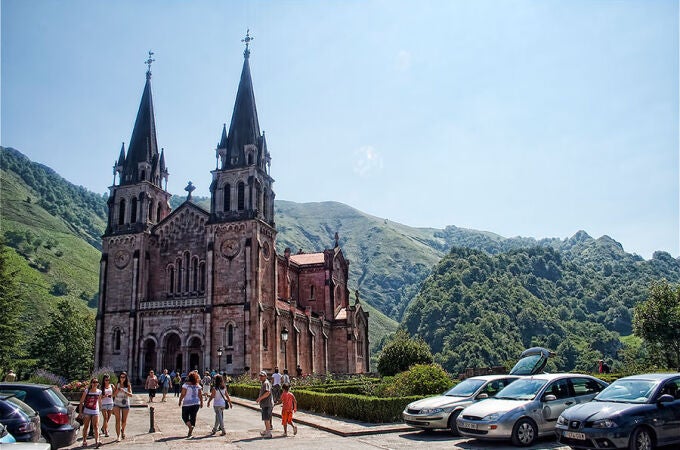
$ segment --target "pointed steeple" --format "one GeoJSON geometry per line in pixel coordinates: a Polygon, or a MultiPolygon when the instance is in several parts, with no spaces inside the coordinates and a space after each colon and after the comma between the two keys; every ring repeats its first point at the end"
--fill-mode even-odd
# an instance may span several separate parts
{"type": "MultiPolygon", "coordinates": [[[[261,136],[255,101],[254,93],[249,64],[249,58],[250,52],[247,47],[244,53],[244,61],[228,135],[227,144],[227,164],[239,166],[245,165],[244,156],[244,146],[250,144],[258,146],[261,136]]],[[[245,41],[247,45],[252,38],[247,34],[245,41]]]]}
{"type": "Polygon", "coordinates": [[[222,148],[226,148],[227,146],[227,137],[226,124],[223,124],[223,128],[220,141],[217,148],[219,149],[222,148]]]}
{"type": "Polygon", "coordinates": [[[153,159],[158,156],[158,147],[157,143],[155,121],[151,89],[151,78],[150,63],[154,61],[151,58],[152,52],[149,52],[149,59],[146,63],[150,66],[146,73],[146,81],[128,149],[127,157],[125,163],[124,175],[121,184],[128,184],[135,183],[142,180],[142,170],[140,170],[140,163],[147,163],[150,171],[153,159]]]}
{"type": "Polygon", "coordinates": [[[117,163],[117,166],[119,166],[122,168],[125,162],[125,145],[123,141],[121,148],[119,156],[117,163]]]}

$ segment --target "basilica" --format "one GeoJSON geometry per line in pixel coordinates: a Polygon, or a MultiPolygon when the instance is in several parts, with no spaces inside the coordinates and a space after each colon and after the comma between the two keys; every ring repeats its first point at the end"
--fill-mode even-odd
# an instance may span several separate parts
{"type": "Polygon", "coordinates": [[[96,321],[95,366],[127,371],[136,380],[143,380],[148,370],[220,369],[231,375],[286,368],[293,374],[298,366],[305,373],[363,373],[369,369],[368,315],[357,296],[351,300],[348,285],[349,263],[339,246],[337,233],[334,247],[311,253],[277,251],[273,180],[270,174],[271,156],[259,124],[249,62],[248,34],[242,70],[230,124],[223,127],[216,151],[217,166],[211,173],[209,212],[191,200],[192,187],[189,182],[187,200],[173,211],[169,205],[167,154],[158,148],[151,88],[151,53],[139,110],[127,149],[123,146],[114,167],[114,180],[108,202],[108,223],[102,239],[103,250],[100,265],[99,302],[96,321]]]}

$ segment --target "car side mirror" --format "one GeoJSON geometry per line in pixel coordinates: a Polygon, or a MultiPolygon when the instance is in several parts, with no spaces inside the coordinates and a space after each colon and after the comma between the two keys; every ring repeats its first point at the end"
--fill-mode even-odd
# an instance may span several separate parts
{"type": "Polygon", "coordinates": [[[479,400],[485,399],[489,398],[489,395],[486,393],[482,393],[478,395],[477,398],[479,400]]]}
{"type": "Polygon", "coordinates": [[[549,402],[549,401],[553,401],[557,400],[557,397],[555,395],[551,394],[548,394],[543,397],[544,401],[549,402]]]}
{"type": "Polygon", "coordinates": [[[675,399],[672,395],[668,394],[663,394],[658,398],[657,403],[667,403],[675,401],[675,399]]]}

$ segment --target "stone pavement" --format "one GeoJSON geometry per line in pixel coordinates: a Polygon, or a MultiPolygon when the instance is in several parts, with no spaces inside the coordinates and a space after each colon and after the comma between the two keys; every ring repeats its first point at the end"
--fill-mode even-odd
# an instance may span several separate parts
{"type": "MultiPolygon", "coordinates": [[[[186,439],[187,427],[181,422],[181,410],[177,405],[178,397],[168,396],[166,402],[160,402],[160,396],[156,396],[156,402],[146,404],[146,395],[136,393],[131,404],[126,433],[126,440],[115,442],[115,420],[113,416],[109,422],[110,438],[102,437],[102,449],[111,450],[139,449],[204,450],[216,448],[235,449],[302,449],[347,450],[371,448],[394,449],[418,447],[435,449],[504,450],[513,448],[506,443],[496,444],[452,437],[446,432],[424,433],[402,424],[370,424],[302,412],[296,412],[294,419],[300,431],[294,437],[290,428],[288,437],[284,436],[280,419],[280,406],[275,408],[273,439],[263,439],[259,433],[263,428],[259,408],[252,400],[232,397],[233,409],[224,411],[226,436],[210,435],[214,419],[213,408],[201,408],[192,438],[186,439]],[[154,430],[150,429],[151,408],[153,408],[154,430]]],[[[532,449],[567,449],[549,440],[532,447],[532,449]]],[[[69,449],[82,448],[82,432],[78,439],[69,449]]],[[[88,438],[89,448],[94,448],[94,438],[88,438]]]]}

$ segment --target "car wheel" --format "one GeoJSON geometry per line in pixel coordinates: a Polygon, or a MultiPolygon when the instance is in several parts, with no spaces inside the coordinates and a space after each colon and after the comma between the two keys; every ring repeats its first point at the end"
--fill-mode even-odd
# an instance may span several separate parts
{"type": "Polygon", "coordinates": [[[448,427],[452,436],[459,436],[460,434],[457,425],[456,420],[462,410],[453,411],[449,418],[448,423],[448,427]]]}
{"type": "Polygon", "coordinates": [[[654,447],[654,443],[653,438],[651,434],[648,429],[641,427],[637,427],[634,431],[631,436],[628,446],[629,450],[652,450],[654,447]]]}
{"type": "Polygon", "coordinates": [[[512,441],[513,445],[520,446],[528,446],[533,444],[536,439],[537,435],[537,428],[533,421],[526,419],[520,419],[513,428],[512,437],[512,441]]]}

